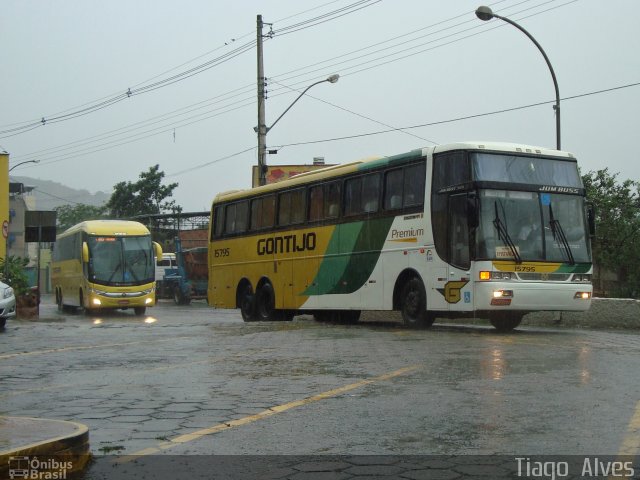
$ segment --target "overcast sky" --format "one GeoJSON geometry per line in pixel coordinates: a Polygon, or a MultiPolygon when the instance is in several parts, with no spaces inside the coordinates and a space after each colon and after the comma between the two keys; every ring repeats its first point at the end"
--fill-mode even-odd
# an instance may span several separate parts
{"type": "MultiPolygon", "coordinates": [[[[342,76],[337,84],[318,84],[294,106],[268,134],[268,148],[280,147],[277,155],[268,155],[268,164],[305,164],[322,155],[327,163],[343,163],[374,155],[391,155],[429,145],[468,140],[508,141],[556,148],[553,81],[542,56],[525,34],[497,19],[482,23],[473,15],[479,1],[452,0],[244,0],[236,2],[213,0],[110,0],[3,0],[0,12],[0,65],[1,71],[0,148],[10,153],[10,167],[31,159],[41,161],[18,166],[12,174],[57,181],[70,187],[109,192],[119,181],[136,181],[141,172],[158,163],[168,182],[180,183],[173,196],[185,211],[208,210],[216,192],[251,187],[251,166],[257,162],[256,47],[256,16],[260,13],[275,33],[264,45],[265,74],[268,78],[267,125],[271,125],[305,87],[336,72],[342,76]]],[[[495,12],[517,21],[535,37],[547,53],[557,75],[562,103],[562,148],[576,155],[584,172],[608,167],[623,179],[640,179],[640,156],[635,148],[640,124],[637,111],[640,106],[640,0],[505,0],[489,4],[495,12]]]]}

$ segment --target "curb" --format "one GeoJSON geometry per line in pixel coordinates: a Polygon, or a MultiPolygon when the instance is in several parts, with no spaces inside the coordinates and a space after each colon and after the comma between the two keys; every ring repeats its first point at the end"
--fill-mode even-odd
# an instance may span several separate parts
{"type": "Polygon", "coordinates": [[[76,422],[25,417],[16,417],[0,416],[0,474],[0,478],[31,478],[30,473],[37,472],[40,478],[66,478],[66,474],[79,472],[85,469],[91,457],[89,445],[89,431],[87,426],[76,422]]]}
{"type": "MultiPolygon", "coordinates": [[[[586,311],[571,312],[544,311],[531,313],[524,316],[522,326],[543,326],[600,329],[615,329],[640,330],[640,300],[628,299],[593,298],[590,309],[586,311]]],[[[397,311],[363,311],[361,319],[367,321],[390,321],[402,323],[401,313],[397,311]]],[[[437,318],[435,323],[456,323],[474,325],[490,325],[488,320],[477,318],[443,319],[437,318]]]]}

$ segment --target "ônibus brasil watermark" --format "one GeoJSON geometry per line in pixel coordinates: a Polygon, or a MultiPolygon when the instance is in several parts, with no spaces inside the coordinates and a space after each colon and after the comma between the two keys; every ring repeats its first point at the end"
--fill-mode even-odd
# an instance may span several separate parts
{"type": "Polygon", "coordinates": [[[69,461],[61,461],[54,458],[38,459],[38,457],[18,456],[9,457],[9,475],[10,479],[49,480],[62,480],[67,479],[67,475],[73,470],[73,462],[69,461]]]}

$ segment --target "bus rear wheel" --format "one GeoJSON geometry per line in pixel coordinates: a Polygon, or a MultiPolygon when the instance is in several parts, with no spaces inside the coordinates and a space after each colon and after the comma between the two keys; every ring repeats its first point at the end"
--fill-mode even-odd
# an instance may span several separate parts
{"type": "Polygon", "coordinates": [[[414,328],[422,327],[429,328],[434,322],[435,318],[432,313],[427,311],[426,292],[423,282],[418,278],[415,277],[408,280],[402,289],[401,296],[401,309],[403,321],[406,326],[414,328]]]}
{"type": "Polygon", "coordinates": [[[516,313],[500,312],[489,318],[490,322],[497,331],[502,333],[506,333],[510,332],[519,326],[522,320],[523,315],[516,313]]]}
{"type": "Polygon", "coordinates": [[[253,292],[251,285],[247,284],[242,289],[240,293],[239,304],[240,309],[242,317],[245,322],[252,322],[258,320],[256,313],[256,297],[253,292]]]}
{"type": "Polygon", "coordinates": [[[260,287],[256,295],[256,311],[257,319],[261,321],[272,321],[279,320],[277,312],[275,308],[275,294],[273,288],[270,283],[266,283],[260,287]]]}

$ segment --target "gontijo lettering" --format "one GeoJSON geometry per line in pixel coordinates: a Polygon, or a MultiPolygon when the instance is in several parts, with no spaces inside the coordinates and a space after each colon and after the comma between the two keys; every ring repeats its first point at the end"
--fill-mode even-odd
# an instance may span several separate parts
{"type": "Polygon", "coordinates": [[[316,246],[316,232],[309,232],[301,235],[295,234],[280,236],[259,239],[257,243],[257,255],[310,251],[315,250],[316,246]]]}

